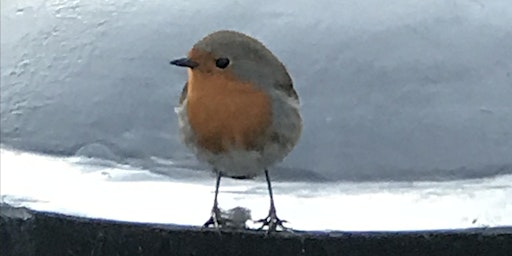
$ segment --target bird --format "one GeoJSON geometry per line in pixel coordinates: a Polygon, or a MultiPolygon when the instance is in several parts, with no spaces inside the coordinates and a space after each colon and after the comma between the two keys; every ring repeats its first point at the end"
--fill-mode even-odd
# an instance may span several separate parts
{"type": "Polygon", "coordinates": [[[208,34],[193,45],[186,57],[169,61],[172,65],[187,68],[187,80],[181,92],[178,105],[175,109],[178,119],[181,140],[195,155],[198,160],[208,164],[216,175],[215,195],[210,217],[202,227],[213,226],[218,229],[223,225],[217,199],[221,177],[237,179],[250,179],[265,174],[270,202],[269,214],[256,222],[262,224],[261,229],[268,228],[268,232],[286,228],[282,225],[285,221],[277,217],[269,172],[269,168],[282,161],[298,143],[302,130],[302,119],[298,94],[294,88],[291,76],[282,62],[262,43],[249,35],[232,30],[220,30],[208,34]]]}

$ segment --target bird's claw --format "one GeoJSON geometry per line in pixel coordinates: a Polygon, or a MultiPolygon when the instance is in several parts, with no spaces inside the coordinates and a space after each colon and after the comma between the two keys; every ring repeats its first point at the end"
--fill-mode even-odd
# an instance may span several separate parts
{"type": "Polygon", "coordinates": [[[266,217],[255,222],[258,223],[262,223],[262,226],[257,230],[263,230],[263,229],[266,225],[268,228],[267,233],[268,231],[268,233],[277,231],[277,227],[284,231],[289,231],[290,229],[284,226],[283,223],[287,223],[287,221],[286,220],[282,220],[277,217],[275,213],[271,213],[266,217]]]}
{"type": "Polygon", "coordinates": [[[210,218],[203,224],[203,228],[207,228],[213,225],[214,228],[219,229],[222,223],[222,219],[220,209],[216,206],[215,205],[212,209],[210,218]]]}

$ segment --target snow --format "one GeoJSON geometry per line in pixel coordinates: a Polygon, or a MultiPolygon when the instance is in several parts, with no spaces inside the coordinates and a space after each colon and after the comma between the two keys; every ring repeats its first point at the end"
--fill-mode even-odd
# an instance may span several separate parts
{"type": "MultiPolygon", "coordinates": [[[[492,178],[438,182],[335,182],[329,183],[273,182],[278,217],[289,221],[288,226],[300,230],[333,230],[356,231],[397,230],[420,230],[504,226],[512,226],[512,174],[492,178]]],[[[192,180],[177,179],[128,166],[99,164],[87,159],[78,157],[64,158],[23,152],[1,148],[1,196],[3,202],[33,209],[88,217],[147,223],[200,225],[207,220],[212,204],[214,188],[214,178],[205,176],[192,180]]],[[[226,209],[240,206],[250,209],[253,219],[264,218],[268,211],[269,201],[265,182],[260,179],[252,181],[225,179],[221,181],[219,203],[221,208],[226,209]]],[[[249,227],[256,228],[257,224],[249,222],[249,227]]],[[[191,175],[201,174],[190,170],[191,175]]]]}

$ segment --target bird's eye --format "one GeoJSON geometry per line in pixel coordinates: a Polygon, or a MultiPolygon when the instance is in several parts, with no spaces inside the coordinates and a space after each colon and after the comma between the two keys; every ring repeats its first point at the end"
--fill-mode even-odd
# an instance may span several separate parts
{"type": "Polygon", "coordinates": [[[228,58],[220,58],[216,59],[216,63],[215,61],[217,67],[222,69],[226,68],[229,64],[230,62],[228,58]]]}

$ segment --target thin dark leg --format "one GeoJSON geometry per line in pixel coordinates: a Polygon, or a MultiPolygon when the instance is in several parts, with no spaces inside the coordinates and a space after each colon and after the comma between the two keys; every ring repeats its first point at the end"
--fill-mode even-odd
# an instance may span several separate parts
{"type": "Polygon", "coordinates": [[[221,175],[222,177],[221,172],[217,171],[216,170],[217,175],[215,191],[214,202],[214,204],[213,208],[218,208],[218,193],[220,185],[221,175]]]}
{"type": "Polygon", "coordinates": [[[222,177],[222,173],[220,171],[216,170],[214,171],[217,173],[216,186],[215,190],[214,203],[212,208],[211,215],[210,219],[203,225],[203,227],[207,227],[213,224],[215,228],[219,228],[219,221],[221,217],[220,215],[220,211],[218,207],[218,199],[217,201],[221,177],[222,177]]]}
{"type": "Polygon", "coordinates": [[[270,210],[269,212],[274,214],[275,216],[276,209],[275,211],[275,206],[273,196],[272,188],[270,178],[268,172],[268,170],[265,170],[265,173],[268,189],[269,194],[270,198],[270,210]]]}
{"type": "Polygon", "coordinates": [[[265,173],[270,199],[270,208],[269,213],[267,217],[258,221],[263,223],[262,227],[259,229],[263,229],[266,226],[268,226],[268,231],[271,232],[276,231],[276,230],[278,226],[282,228],[284,230],[288,230],[283,225],[283,223],[287,221],[281,220],[277,217],[276,212],[273,196],[272,188],[270,179],[267,168],[266,170],[265,168],[265,173]]]}

